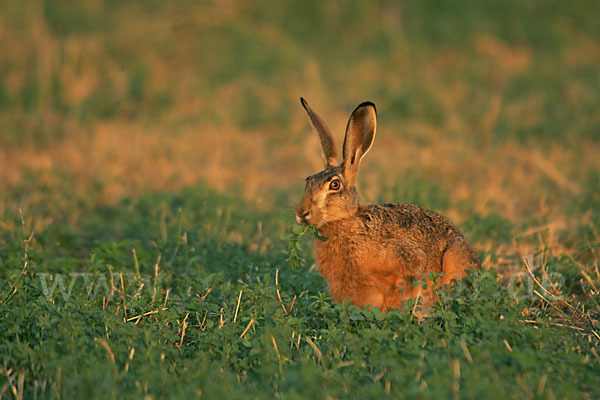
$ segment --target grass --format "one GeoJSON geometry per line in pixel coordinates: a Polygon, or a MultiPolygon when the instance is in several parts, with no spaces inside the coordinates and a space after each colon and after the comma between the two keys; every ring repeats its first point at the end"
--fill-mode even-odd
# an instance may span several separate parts
{"type": "Polygon", "coordinates": [[[11,50],[0,56],[0,351],[0,398],[186,398],[199,396],[305,398],[387,397],[424,398],[594,398],[600,396],[600,288],[599,87],[600,37],[597,2],[463,2],[442,4],[428,1],[327,3],[319,2],[250,3],[35,1],[0,4],[0,46],[11,50]],[[365,99],[378,105],[378,136],[360,171],[359,193],[363,201],[418,203],[450,216],[477,247],[485,269],[450,292],[441,292],[429,318],[418,320],[412,306],[386,314],[333,303],[313,264],[310,233],[293,225],[293,208],[301,195],[303,178],[322,166],[317,142],[297,101],[301,95],[327,120],[339,141],[350,110],[365,99]]]}
{"type": "Polygon", "coordinates": [[[3,231],[2,257],[2,350],[4,366],[3,393],[22,393],[28,398],[88,397],[141,397],[233,396],[328,397],[421,396],[502,397],[518,395],[522,397],[576,397],[597,394],[599,360],[597,356],[597,294],[591,288],[600,280],[591,274],[589,282],[583,281],[574,260],[548,258],[543,268],[535,269],[536,278],[552,291],[546,277],[560,271],[566,279],[552,294],[566,296],[559,302],[536,286],[545,300],[527,295],[526,284],[501,285],[492,270],[477,274],[450,293],[443,293],[430,318],[420,322],[410,311],[385,313],[363,310],[349,304],[333,305],[321,277],[310,271],[300,244],[293,270],[286,260],[285,242],[276,236],[285,226],[285,217],[259,211],[238,198],[219,195],[203,186],[180,193],[147,195],[137,201],[127,200],[111,208],[90,209],[77,230],[61,225],[37,235],[3,231]]]}

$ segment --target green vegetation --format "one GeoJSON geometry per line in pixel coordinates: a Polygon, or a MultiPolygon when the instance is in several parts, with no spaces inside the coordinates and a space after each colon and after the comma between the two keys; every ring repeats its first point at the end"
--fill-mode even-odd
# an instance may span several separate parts
{"type": "MultiPolygon", "coordinates": [[[[540,395],[561,398],[596,394],[600,384],[597,338],[592,336],[598,325],[576,313],[572,318],[559,318],[554,307],[568,307],[525,296],[518,304],[491,272],[478,273],[450,293],[443,292],[430,317],[421,322],[411,311],[382,313],[345,304],[333,305],[322,279],[305,265],[292,271],[282,251],[286,243],[276,238],[287,218],[276,214],[260,212],[244,202],[200,187],[177,195],[161,194],[144,196],[138,201],[124,201],[111,208],[90,209],[77,230],[59,225],[31,238],[20,229],[2,232],[1,352],[5,369],[1,384],[7,397],[14,387],[27,398],[96,397],[141,397],[168,398],[207,395],[298,398],[402,395],[407,396],[446,397],[452,394],[464,397],[533,397],[540,395]],[[535,323],[524,322],[533,315],[535,323]]],[[[591,289],[574,276],[561,289],[565,295],[591,289]]],[[[590,306],[599,299],[597,294],[583,300],[590,306]]],[[[598,306],[586,314],[597,319],[598,306]]],[[[567,260],[550,260],[557,268],[567,260]]]]}
{"type": "Polygon", "coordinates": [[[0,87],[0,399],[8,398],[379,398],[600,398],[600,113],[600,31],[598,2],[434,1],[270,2],[54,1],[0,2],[0,87]],[[293,208],[301,195],[302,179],[318,165],[319,150],[298,101],[304,95],[340,138],[349,111],[367,98],[378,104],[378,136],[361,169],[359,189],[362,201],[414,202],[449,215],[475,244],[485,267],[452,289],[439,289],[439,299],[426,318],[417,317],[418,303],[386,313],[333,302],[313,265],[312,230],[293,225],[293,208]]]}

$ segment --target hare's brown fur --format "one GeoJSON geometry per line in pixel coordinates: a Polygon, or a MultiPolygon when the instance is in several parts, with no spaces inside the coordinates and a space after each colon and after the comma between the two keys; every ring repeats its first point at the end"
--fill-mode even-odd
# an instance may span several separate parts
{"type": "MultiPolygon", "coordinates": [[[[412,284],[416,280],[420,280],[426,272],[444,272],[441,284],[464,278],[467,270],[479,268],[479,260],[472,246],[448,219],[439,214],[416,205],[407,204],[364,205],[359,203],[354,185],[359,163],[371,146],[375,133],[375,106],[371,103],[362,103],[353,113],[348,124],[344,146],[344,159],[340,165],[335,166],[336,152],[331,134],[323,122],[302,98],[302,103],[320,137],[327,167],[323,171],[308,177],[304,196],[296,212],[298,223],[310,223],[319,227],[327,240],[316,240],[317,265],[320,272],[328,282],[330,292],[336,302],[346,299],[359,306],[376,306],[383,310],[400,306],[409,298],[416,298],[420,289],[412,284]]],[[[427,302],[431,300],[431,292],[422,294],[427,302]]]]}
{"type": "Polygon", "coordinates": [[[363,307],[369,304],[384,310],[390,307],[396,307],[409,298],[416,298],[418,291],[418,287],[413,286],[413,282],[422,278],[425,272],[445,272],[441,283],[446,283],[463,278],[468,268],[477,268],[479,264],[477,256],[471,246],[462,235],[445,217],[416,205],[408,204],[387,204],[382,206],[376,205],[359,206],[356,216],[324,224],[321,229],[327,241],[316,241],[316,251],[319,271],[328,282],[330,291],[334,299],[339,302],[345,299],[351,299],[354,304],[363,307]]]}

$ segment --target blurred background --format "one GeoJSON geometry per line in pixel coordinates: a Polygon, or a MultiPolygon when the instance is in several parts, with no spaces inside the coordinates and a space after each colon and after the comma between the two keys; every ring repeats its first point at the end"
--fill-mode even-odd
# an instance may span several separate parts
{"type": "Polygon", "coordinates": [[[0,398],[111,398],[241,398],[347,398],[350,392],[361,398],[509,398],[600,398],[600,333],[600,0],[193,0],[0,0],[0,398]],[[325,119],[341,146],[348,116],[359,103],[370,100],[378,106],[378,126],[374,145],[362,162],[357,182],[362,202],[414,202],[450,217],[473,243],[487,272],[448,294],[441,294],[430,319],[418,320],[407,313],[381,313],[333,303],[313,263],[311,243],[290,232],[307,176],[322,170],[321,149],[298,99],[302,96],[325,119]]]}
{"type": "Polygon", "coordinates": [[[549,232],[549,244],[576,223],[578,229],[595,217],[600,187],[600,9],[598,1],[477,1],[443,2],[417,0],[395,1],[165,1],[35,0],[0,2],[0,215],[16,215],[20,209],[28,229],[39,231],[56,220],[75,224],[87,205],[108,205],[152,191],[174,191],[203,182],[210,188],[243,196],[265,211],[290,207],[301,197],[304,177],[322,168],[319,144],[298,101],[302,95],[327,122],[341,145],[347,117],[356,105],[368,99],[378,106],[378,132],[373,149],[363,161],[358,185],[362,201],[413,201],[442,212],[463,226],[490,226],[478,245],[489,239],[510,242],[515,236],[549,232]]]}

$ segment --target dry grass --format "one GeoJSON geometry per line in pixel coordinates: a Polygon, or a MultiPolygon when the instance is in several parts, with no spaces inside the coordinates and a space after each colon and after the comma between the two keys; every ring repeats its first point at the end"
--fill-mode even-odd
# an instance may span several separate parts
{"type": "MultiPolygon", "coordinates": [[[[145,127],[129,122],[98,123],[89,134],[74,134],[43,149],[0,149],[0,184],[7,186],[16,185],[21,181],[23,171],[32,170],[50,176],[53,170],[67,171],[73,178],[73,185],[83,191],[93,181],[105,182],[102,201],[111,203],[125,196],[134,196],[144,191],[175,190],[204,180],[221,191],[234,184],[241,185],[246,196],[259,199],[273,189],[286,190],[299,185],[303,177],[321,168],[320,150],[315,135],[305,126],[292,134],[301,138],[297,141],[282,139],[283,144],[276,147],[270,146],[268,133],[243,131],[233,126],[215,126],[187,129],[171,134],[160,127],[145,127]]],[[[401,128],[411,134],[407,137],[381,124],[374,148],[364,162],[361,178],[363,197],[373,200],[379,192],[381,180],[392,180],[404,170],[417,170],[448,187],[452,203],[466,201],[473,205],[473,211],[484,214],[497,210],[509,219],[516,220],[532,212],[546,215],[559,212],[552,198],[558,192],[570,197],[580,194],[584,183],[581,178],[589,169],[600,169],[599,148],[596,142],[580,143],[575,151],[564,151],[564,144],[549,144],[544,151],[511,141],[485,148],[473,145],[467,138],[448,135],[441,129],[422,124],[411,124],[401,128]],[[551,183],[557,190],[548,190],[547,183],[551,183]]],[[[298,108],[298,122],[293,122],[297,127],[306,121],[298,108]]],[[[564,226],[563,216],[557,214],[554,223],[564,226]]],[[[344,126],[337,122],[338,134],[344,126]]]]}
{"type": "MultiPolygon", "coordinates": [[[[516,98],[506,95],[514,83],[541,67],[547,55],[527,43],[510,43],[488,32],[473,31],[460,47],[413,43],[404,18],[387,6],[368,7],[358,27],[380,17],[382,26],[392,39],[387,50],[364,57],[352,40],[369,40],[375,33],[351,34],[346,47],[357,50],[354,58],[323,59],[306,50],[308,46],[276,23],[245,17],[247,10],[233,2],[218,2],[183,9],[172,5],[134,20],[126,17],[140,11],[137,3],[117,12],[106,11],[97,3],[84,3],[95,13],[107,12],[114,22],[110,29],[78,34],[55,33],[40,4],[5,6],[7,17],[0,20],[0,44],[11,52],[4,62],[6,94],[16,98],[31,79],[38,83],[34,112],[13,106],[0,113],[0,122],[16,136],[33,131],[42,139],[0,147],[0,185],[11,188],[22,184],[25,170],[36,171],[51,185],[58,172],[67,174],[76,193],[85,193],[93,182],[103,183],[98,201],[109,204],[145,191],[174,190],[203,181],[220,190],[239,185],[245,195],[267,208],[283,206],[268,199],[274,191],[300,190],[303,178],[321,167],[319,146],[296,99],[304,95],[329,123],[340,141],[351,106],[369,98],[379,105],[379,129],[374,148],[364,162],[360,179],[362,200],[375,201],[387,183],[396,181],[406,170],[417,173],[419,179],[441,183],[450,195],[449,209],[443,211],[458,222],[471,215],[495,212],[513,221],[536,219],[546,221],[529,229],[564,229],[580,217],[564,214],[564,206],[584,191],[589,171],[600,170],[600,143],[592,137],[577,135],[581,130],[598,125],[598,116],[574,115],[574,123],[558,136],[562,140],[522,138],[512,132],[535,127],[553,115],[546,115],[544,92],[533,89],[516,98]],[[439,106],[444,118],[436,122],[417,112],[398,118],[390,107],[397,96],[413,86],[425,92],[439,106]],[[229,30],[273,53],[277,64],[270,75],[262,76],[251,53],[229,64],[223,58],[235,50],[236,41],[223,34],[229,30]],[[119,109],[108,117],[86,117],[86,102],[103,88],[111,89],[106,95],[119,109]],[[157,111],[153,101],[168,92],[170,105],[157,111]],[[262,122],[249,126],[241,122],[242,114],[263,117],[262,122]],[[494,130],[502,121],[511,135],[498,140],[494,130]],[[137,78],[143,85],[139,99],[130,93],[137,78]],[[67,111],[61,111],[53,97],[56,90],[67,111]],[[35,29],[23,29],[16,21],[20,18],[35,29]],[[142,66],[146,73],[136,76],[136,66],[142,66]],[[49,139],[55,130],[60,132],[59,138],[49,139]],[[217,77],[222,73],[230,73],[227,79],[217,77]],[[252,112],[253,101],[261,104],[252,112]]],[[[600,61],[599,41],[579,33],[570,33],[569,42],[553,60],[566,78],[572,70],[600,61]]],[[[578,79],[567,80],[564,106],[575,111],[600,102],[597,93],[578,79]]],[[[335,20],[340,19],[336,7],[323,6],[322,11],[335,20]]],[[[14,206],[5,198],[0,199],[0,213],[14,206]]]]}
{"type": "MultiPolygon", "coordinates": [[[[398,389],[396,378],[417,373],[418,385],[446,385],[444,375],[437,373],[440,331],[432,324],[402,326],[404,349],[418,349],[403,360],[421,360],[391,380],[386,356],[366,360],[376,368],[350,369],[366,362],[344,361],[329,365],[326,358],[350,347],[309,326],[326,327],[331,308],[306,301],[318,287],[313,265],[301,280],[283,265],[298,256],[298,238],[288,234],[288,260],[283,260],[281,232],[294,221],[292,209],[300,197],[305,177],[322,169],[320,146],[298,101],[301,95],[326,119],[340,146],[348,116],[356,104],[369,99],[378,105],[378,131],[373,148],[364,160],[359,177],[359,195],[364,202],[395,201],[417,202],[441,212],[461,226],[481,255],[484,269],[494,269],[509,291],[515,278],[532,279],[534,292],[522,312],[504,308],[484,275],[472,305],[484,323],[474,331],[440,307],[439,321],[449,327],[443,346],[447,355],[464,353],[467,361],[450,360],[453,389],[468,396],[464,382],[506,381],[509,394],[516,382],[522,392],[552,395],[557,384],[589,391],[598,340],[599,208],[600,135],[600,35],[595,18],[597,5],[500,1],[444,4],[424,1],[282,2],[241,1],[175,2],[68,0],[61,1],[0,2],[0,139],[0,251],[10,298],[7,339],[17,334],[25,345],[39,343],[36,332],[49,332],[57,341],[44,343],[59,350],[58,386],[63,372],[118,388],[100,375],[106,368],[81,369],[86,338],[94,338],[110,374],[124,360],[128,388],[140,388],[140,384],[172,382],[166,393],[185,388],[200,375],[224,388],[228,383],[204,372],[230,369],[242,391],[249,375],[282,377],[282,365],[313,371],[317,365],[337,382],[382,382],[385,393],[398,389]],[[78,333],[67,308],[55,307],[63,325],[29,317],[40,303],[31,300],[23,281],[45,271],[67,273],[72,270],[110,271],[112,289],[99,308],[89,309],[86,321],[104,321],[109,308],[151,336],[135,339],[131,330],[121,330],[126,347],[105,322],[78,333]],[[140,286],[127,302],[123,272],[117,289],[112,283],[113,267],[155,274],[151,303],[140,286]],[[216,359],[206,371],[194,364],[176,364],[187,354],[205,364],[217,348],[228,349],[239,336],[251,358],[225,356],[231,365],[216,359]],[[282,318],[300,318],[259,338],[274,316],[269,301],[283,311],[282,318]],[[523,336],[530,327],[566,327],[575,334],[550,342],[557,330],[545,329],[523,336]],[[289,348],[278,329],[308,325],[308,331],[293,331],[289,348]],[[158,333],[167,338],[152,354],[147,338],[158,333]],[[190,284],[179,267],[201,271],[190,284]],[[176,287],[185,284],[188,298],[178,305],[176,287]],[[207,337],[211,345],[206,358],[198,347],[207,337]],[[538,365],[520,365],[533,354],[539,356],[538,365]],[[274,291],[263,274],[274,269],[274,291]],[[317,364],[304,364],[306,352],[306,345],[317,364]],[[497,342],[509,351],[496,360],[497,342]],[[75,363],[60,352],[76,349],[75,363]],[[158,270],[170,280],[162,291],[158,270]],[[259,354],[261,368],[253,368],[252,354],[259,354]],[[227,194],[217,197],[200,182],[227,194]],[[150,368],[144,378],[135,362],[150,368]],[[345,379],[330,374],[342,366],[345,379]],[[425,384],[426,369],[437,377],[425,384]],[[174,356],[168,350],[196,350],[174,356]],[[565,285],[552,282],[557,271],[565,285]],[[191,286],[204,289],[192,298],[191,286]],[[238,193],[251,201],[247,203],[234,198],[238,193]],[[27,255],[30,243],[37,255],[27,255]],[[565,363],[552,363],[564,355],[565,363]]],[[[5,385],[0,390],[17,396],[37,382],[57,382],[43,357],[38,359],[9,350],[5,385]]],[[[344,327],[344,341],[357,320],[344,327]]]]}

